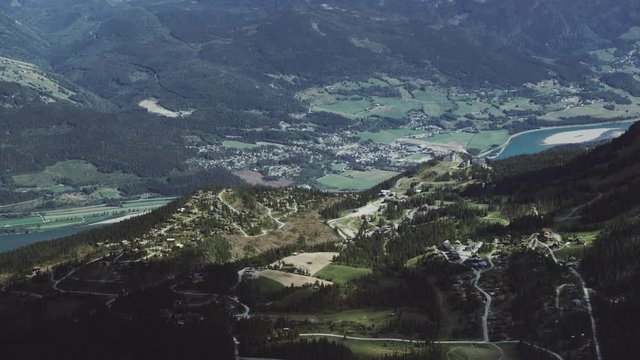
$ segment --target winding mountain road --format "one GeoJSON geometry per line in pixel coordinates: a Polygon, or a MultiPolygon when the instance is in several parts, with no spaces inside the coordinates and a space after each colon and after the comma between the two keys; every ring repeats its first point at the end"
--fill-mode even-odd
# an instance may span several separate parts
{"type": "Polygon", "coordinates": [[[486,257],[490,265],[488,268],[481,270],[474,270],[476,277],[474,281],[474,287],[485,296],[486,301],[485,302],[484,310],[482,318],[483,342],[489,343],[489,338],[488,319],[490,308],[492,301],[492,296],[483,289],[478,284],[482,274],[491,270],[495,267],[492,261],[492,257],[493,251],[486,257]]]}

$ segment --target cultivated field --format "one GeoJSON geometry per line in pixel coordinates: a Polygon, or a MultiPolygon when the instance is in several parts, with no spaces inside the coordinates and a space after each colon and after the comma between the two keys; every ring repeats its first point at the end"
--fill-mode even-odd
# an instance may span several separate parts
{"type": "Polygon", "coordinates": [[[317,283],[325,285],[332,285],[332,283],[328,281],[313,277],[295,274],[276,270],[264,270],[257,273],[257,277],[264,277],[278,282],[287,287],[292,285],[295,287],[302,287],[308,285],[313,285],[317,283]]]}
{"type": "Polygon", "coordinates": [[[164,205],[171,201],[171,198],[159,198],[155,199],[150,199],[134,200],[123,202],[121,206],[95,205],[96,206],[79,207],[38,212],[33,214],[15,217],[0,216],[0,229],[7,231],[17,232],[32,231],[43,231],[75,226],[93,224],[108,221],[117,218],[129,217],[147,212],[164,205]]]}
{"type": "Polygon", "coordinates": [[[242,142],[236,141],[222,141],[222,146],[226,148],[239,149],[251,149],[259,147],[257,146],[259,145],[242,142]]]}
{"type": "Polygon", "coordinates": [[[272,264],[272,265],[283,264],[287,264],[304,271],[313,276],[319,271],[331,264],[332,260],[340,254],[336,252],[317,252],[313,253],[302,253],[286,257],[272,264]]]}

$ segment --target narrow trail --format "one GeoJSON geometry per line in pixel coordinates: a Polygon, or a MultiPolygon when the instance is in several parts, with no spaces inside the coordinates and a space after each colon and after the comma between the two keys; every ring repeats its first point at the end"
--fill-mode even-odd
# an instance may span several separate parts
{"type": "MultiPolygon", "coordinates": [[[[284,215],[279,218],[273,217],[273,211],[274,210],[259,202],[255,202],[260,206],[267,210],[266,211],[267,216],[273,220],[278,226],[276,230],[282,229],[287,224],[280,220],[280,218],[288,216],[298,211],[297,203],[294,210],[284,215]]],[[[231,224],[240,231],[244,237],[250,238],[254,238],[266,235],[269,233],[269,230],[263,229],[260,234],[256,235],[248,235],[243,228],[236,223],[231,224]]],[[[222,195],[224,194],[226,190],[222,190],[218,195],[218,199],[233,212],[238,215],[240,214],[240,211],[235,208],[224,199],[222,195]]]]}
{"type": "Polygon", "coordinates": [[[562,284],[557,287],[556,288],[555,307],[555,308],[559,310],[561,309],[559,303],[559,301],[562,289],[570,284],[571,283],[564,283],[566,284],[562,284]]]}
{"type": "Polygon", "coordinates": [[[73,269],[68,273],[60,279],[55,281],[52,285],[52,288],[57,291],[64,294],[65,293],[81,295],[89,295],[111,297],[118,297],[118,294],[97,292],[86,291],[70,290],[65,290],[60,288],[59,285],[61,282],[67,279],[78,271],[87,266],[103,259],[103,256],[92,260],[78,267],[73,269]]]}
{"type": "Polygon", "coordinates": [[[601,192],[598,192],[598,195],[593,199],[581,205],[574,207],[569,213],[564,216],[558,217],[555,220],[559,222],[570,220],[572,220],[580,218],[582,216],[574,216],[576,212],[580,211],[581,210],[595,202],[601,199],[603,195],[601,192]]]}
{"type": "Polygon", "coordinates": [[[267,216],[271,218],[273,220],[278,224],[278,226],[277,230],[279,230],[286,225],[286,224],[282,222],[277,218],[275,218],[272,214],[272,209],[258,202],[257,204],[261,206],[267,210],[267,216]]]}

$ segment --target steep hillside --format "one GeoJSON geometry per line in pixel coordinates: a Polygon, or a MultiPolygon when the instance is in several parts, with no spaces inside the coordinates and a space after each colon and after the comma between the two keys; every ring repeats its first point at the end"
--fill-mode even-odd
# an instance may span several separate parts
{"type": "Polygon", "coordinates": [[[501,177],[496,178],[495,193],[512,196],[512,202],[524,204],[538,204],[543,211],[560,212],[559,220],[579,220],[587,224],[609,220],[637,208],[640,201],[640,184],[638,180],[640,175],[640,123],[635,123],[624,135],[605,144],[601,145],[586,153],[571,151],[565,154],[556,152],[534,156],[522,156],[498,162],[494,165],[501,177]],[[513,164],[525,164],[540,163],[543,168],[535,171],[521,172],[513,164]],[[545,160],[552,167],[544,167],[545,160]]]}

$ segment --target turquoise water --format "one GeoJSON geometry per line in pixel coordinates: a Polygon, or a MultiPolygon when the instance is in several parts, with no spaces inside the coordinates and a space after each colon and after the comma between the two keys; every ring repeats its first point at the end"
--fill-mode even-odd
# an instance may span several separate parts
{"type": "MultiPolygon", "coordinates": [[[[547,129],[526,133],[514,137],[498,157],[496,159],[502,159],[518,155],[537,153],[551,148],[558,145],[547,145],[543,144],[544,139],[555,134],[569,131],[582,130],[605,128],[610,128],[622,131],[626,131],[634,122],[622,122],[603,124],[584,126],[566,126],[547,129]]],[[[602,136],[606,137],[606,133],[602,136]]]]}
{"type": "Polygon", "coordinates": [[[73,235],[96,228],[102,225],[90,225],[88,226],[84,226],[41,232],[36,232],[24,234],[6,235],[0,235],[0,252],[4,252],[12,250],[25,245],[73,235]]]}

